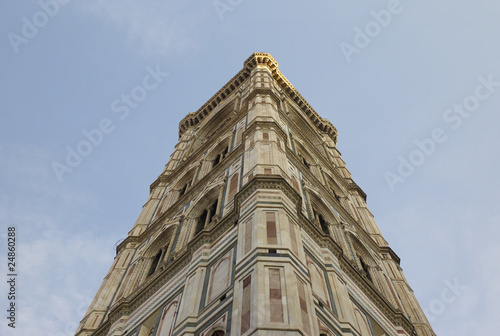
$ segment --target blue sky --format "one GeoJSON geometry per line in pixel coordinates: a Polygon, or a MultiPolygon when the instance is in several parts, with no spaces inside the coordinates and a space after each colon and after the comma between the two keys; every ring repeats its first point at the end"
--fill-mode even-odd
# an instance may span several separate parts
{"type": "MultiPolygon", "coordinates": [[[[403,270],[438,335],[494,335],[498,329],[493,321],[498,317],[499,282],[499,178],[500,46],[498,42],[500,4],[494,0],[380,1],[265,1],[231,0],[210,1],[100,0],[44,0],[0,3],[0,225],[2,273],[6,274],[6,245],[7,227],[17,227],[17,329],[7,328],[5,316],[1,318],[0,335],[58,336],[72,335],[111,264],[117,242],[127,235],[148,195],[149,186],[161,172],[177,141],[178,123],[188,112],[195,111],[241,68],[244,60],[254,51],[272,53],[282,72],[320,115],[329,119],[339,130],[338,146],[355,180],[368,195],[368,205],[390,245],[401,258],[403,270]],[[71,167],[66,162],[68,153],[79,148],[86,156],[70,159],[71,167]],[[90,147],[81,144],[87,136],[95,136],[90,147]],[[451,287],[453,296],[441,295],[451,287]]],[[[8,288],[4,280],[0,286],[2,316],[6,315],[8,288]]]]}

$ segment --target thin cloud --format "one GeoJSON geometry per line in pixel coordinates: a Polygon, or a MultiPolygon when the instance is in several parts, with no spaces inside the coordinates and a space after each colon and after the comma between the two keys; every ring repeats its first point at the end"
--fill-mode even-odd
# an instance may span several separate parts
{"type": "Polygon", "coordinates": [[[210,14],[206,5],[202,3],[193,4],[183,1],[176,1],[164,2],[149,0],[139,2],[128,0],[93,0],[78,3],[80,8],[86,14],[94,15],[106,23],[123,32],[132,46],[137,47],[140,52],[144,54],[160,55],[165,56],[190,54],[195,53],[200,49],[199,45],[202,40],[200,26],[210,14]]]}

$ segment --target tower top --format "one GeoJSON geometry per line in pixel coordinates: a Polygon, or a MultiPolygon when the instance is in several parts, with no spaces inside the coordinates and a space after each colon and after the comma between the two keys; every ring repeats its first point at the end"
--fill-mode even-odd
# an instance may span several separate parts
{"type": "Polygon", "coordinates": [[[264,66],[269,69],[274,82],[282,96],[286,95],[296,103],[319,130],[329,134],[336,143],[337,137],[337,130],[329,120],[320,116],[309,104],[278,69],[278,62],[268,53],[255,52],[244,61],[242,69],[202,106],[195,112],[188,113],[179,123],[179,138],[183,135],[186,130],[191,127],[196,127],[208,114],[219,106],[231,93],[240,88],[242,84],[251,74],[254,68],[264,66]]]}

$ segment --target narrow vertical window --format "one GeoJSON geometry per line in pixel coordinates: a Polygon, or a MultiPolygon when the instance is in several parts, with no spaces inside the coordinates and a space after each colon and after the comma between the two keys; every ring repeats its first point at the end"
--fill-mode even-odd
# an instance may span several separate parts
{"type": "Polygon", "coordinates": [[[221,154],[219,155],[221,155],[221,159],[223,159],[227,156],[228,150],[228,146],[226,146],[223,150],[221,154]]]}
{"type": "Polygon", "coordinates": [[[195,235],[202,231],[206,226],[212,222],[216,215],[217,210],[218,200],[216,199],[210,206],[209,208],[204,210],[198,218],[195,230],[195,235]]]}
{"type": "Polygon", "coordinates": [[[265,132],[263,134],[263,140],[269,140],[269,133],[265,132]]]}
{"type": "Polygon", "coordinates": [[[304,157],[302,157],[302,161],[304,165],[305,165],[308,170],[310,170],[310,165],[304,157]]]}
{"type": "Polygon", "coordinates": [[[204,210],[198,219],[196,228],[195,233],[195,235],[202,231],[204,229],[206,220],[208,215],[208,211],[206,210],[204,210]]]}
{"type": "Polygon", "coordinates": [[[214,158],[212,166],[213,167],[217,166],[220,161],[220,154],[219,154],[214,158]]]}
{"type": "Polygon", "coordinates": [[[161,256],[162,252],[161,249],[154,257],[151,265],[147,276],[149,277],[150,276],[154,273],[160,261],[161,256]]]}
{"type": "Polygon", "coordinates": [[[217,210],[218,200],[216,199],[209,209],[209,217],[207,223],[211,223],[215,217],[217,210]]]}
{"type": "Polygon", "coordinates": [[[363,260],[361,257],[359,257],[360,263],[363,270],[368,279],[373,282],[373,281],[370,274],[369,269],[367,265],[363,260]]]}
{"type": "Polygon", "coordinates": [[[188,182],[180,189],[179,194],[179,198],[184,195],[186,191],[189,187],[190,186],[190,182],[188,182]]]}
{"type": "Polygon", "coordinates": [[[329,235],[328,223],[327,223],[321,214],[318,214],[318,219],[322,230],[325,234],[329,235]]]}

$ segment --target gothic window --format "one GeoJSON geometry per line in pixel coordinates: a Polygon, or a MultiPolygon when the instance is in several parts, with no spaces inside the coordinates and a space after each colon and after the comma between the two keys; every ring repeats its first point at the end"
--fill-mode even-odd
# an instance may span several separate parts
{"type": "Polygon", "coordinates": [[[204,209],[200,216],[198,218],[195,233],[195,235],[202,231],[209,224],[210,224],[215,217],[217,208],[218,200],[216,200],[206,209],[204,209]]]}
{"type": "Polygon", "coordinates": [[[325,234],[329,235],[329,225],[326,221],[323,216],[314,209],[313,210],[314,218],[317,223],[318,223],[322,230],[325,234]]]}
{"type": "Polygon", "coordinates": [[[329,234],[328,225],[327,223],[321,214],[318,214],[318,219],[320,223],[320,225],[324,233],[329,234]]]}
{"type": "Polygon", "coordinates": [[[327,174],[325,174],[325,177],[327,181],[327,183],[330,188],[330,190],[332,194],[339,203],[341,198],[341,197],[345,197],[344,193],[340,187],[334,180],[332,177],[327,174]]]}
{"type": "Polygon", "coordinates": [[[225,146],[214,158],[213,162],[212,163],[212,167],[214,167],[218,165],[227,155],[228,151],[228,146],[225,146]]]}
{"type": "Polygon", "coordinates": [[[310,165],[307,160],[303,157],[302,158],[302,162],[306,167],[309,171],[310,169],[310,165]]]}
{"type": "Polygon", "coordinates": [[[369,280],[373,282],[373,281],[370,274],[369,269],[366,263],[365,263],[361,257],[359,257],[359,260],[362,268],[365,274],[369,280]]]}
{"type": "Polygon", "coordinates": [[[224,336],[226,335],[224,331],[218,330],[209,335],[212,336],[224,336]]]}
{"type": "Polygon", "coordinates": [[[156,270],[160,261],[162,254],[162,250],[160,250],[155,256],[153,259],[152,263],[148,272],[148,277],[152,275],[156,270]]]}
{"type": "Polygon", "coordinates": [[[220,161],[220,159],[221,155],[219,154],[214,158],[213,163],[213,167],[215,167],[220,161]]]}
{"type": "Polygon", "coordinates": [[[192,183],[188,182],[180,189],[179,194],[179,198],[182,197],[190,186],[190,184],[192,183]]]}
{"type": "Polygon", "coordinates": [[[178,198],[181,198],[194,184],[194,177],[198,167],[194,167],[186,173],[177,183],[176,186],[176,190],[178,190],[178,198]]]}

